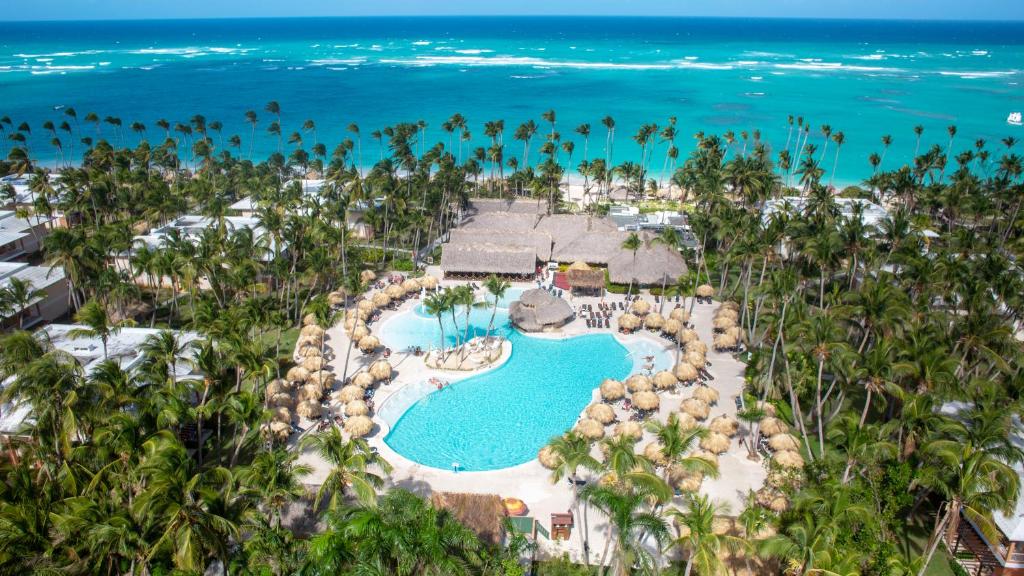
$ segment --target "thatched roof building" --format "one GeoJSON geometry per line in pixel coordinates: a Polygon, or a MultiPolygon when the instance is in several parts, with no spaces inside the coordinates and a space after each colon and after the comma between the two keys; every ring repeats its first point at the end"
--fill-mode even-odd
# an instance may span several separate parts
{"type": "Polygon", "coordinates": [[[503,520],[505,516],[505,510],[499,496],[492,494],[474,494],[462,493],[434,492],[431,496],[432,504],[435,508],[447,510],[461,523],[477,534],[480,539],[495,545],[501,545],[504,540],[503,520]]]}
{"type": "Polygon", "coordinates": [[[574,290],[593,291],[600,292],[604,287],[605,275],[603,270],[592,268],[584,262],[579,261],[572,264],[567,271],[567,278],[569,286],[574,290]]]}
{"type": "Polygon", "coordinates": [[[560,327],[570,321],[575,316],[572,308],[566,301],[541,289],[525,290],[518,300],[512,302],[509,308],[510,319],[515,326],[526,332],[539,332],[548,329],[560,327]]]}
{"type": "Polygon", "coordinates": [[[620,250],[607,262],[610,282],[621,284],[627,284],[632,280],[634,284],[647,285],[657,285],[662,283],[663,279],[670,284],[687,272],[686,263],[679,252],[668,248],[660,244],[647,245],[637,251],[635,259],[632,251],[620,250]]]}
{"type": "Polygon", "coordinates": [[[442,251],[441,268],[445,275],[474,275],[497,274],[507,276],[529,276],[535,273],[537,258],[535,249],[516,245],[505,245],[482,242],[467,242],[453,243],[449,242],[442,251]]]}

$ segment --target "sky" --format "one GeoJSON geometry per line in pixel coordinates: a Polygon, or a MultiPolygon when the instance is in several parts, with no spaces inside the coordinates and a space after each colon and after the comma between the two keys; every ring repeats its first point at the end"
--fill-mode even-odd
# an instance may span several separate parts
{"type": "Polygon", "coordinates": [[[605,15],[672,16],[927,19],[960,20],[1024,20],[1024,0],[647,0],[301,0],[294,2],[270,0],[35,0],[28,2],[12,2],[0,20],[56,20],[320,16],[443,15],[605,15]]]}

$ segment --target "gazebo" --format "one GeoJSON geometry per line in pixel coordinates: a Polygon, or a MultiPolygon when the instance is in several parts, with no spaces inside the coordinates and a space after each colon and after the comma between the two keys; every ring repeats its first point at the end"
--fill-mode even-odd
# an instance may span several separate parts
{"type": "Polygon", "coordinates": [[[605,281],[605,272],[601,269],[596,269],[581,261],[576,261],[567,269],[567,280],[570,288],[574,294],[582,295],[603,296],[605,281]]]}

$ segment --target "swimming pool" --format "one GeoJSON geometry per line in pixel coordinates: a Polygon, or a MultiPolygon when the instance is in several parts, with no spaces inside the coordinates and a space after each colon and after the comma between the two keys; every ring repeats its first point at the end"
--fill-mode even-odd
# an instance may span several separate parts
{"type": "MultiPolygon", "coordinates": [[[[507,337],[512,345],[512,355],[503,365],[493,370],[457,381],[440,391],[416,382],[397,394],[406,394],[407,399],[391,398],[382,406],[380,416],[391,423],[391,431],[384,440],[395,451],[414,462],[447,470],[456,462],[466,471],[492,470],[517,465],[535,458],[539,448],[574,424],[579,414],[591,400],[593,391],[605,377],[621,379],[642,368],[647,361],[643,356],[654,356],[654,369],[668,368],[673,360],[671,349],[652,341],[641,340],[624,347],[611,334],[592,334],[563,339],[553,339],[527,336],[510,327],[506,310],[499,307],[495,320],[496,332],[507,337]]],[[[388,321],[381,329],[381,338],[389,346],[400,349],[410,346],[437,347],[441,337],[438,321],[418,308],[388,321]]],[[[470,314],[471,333],[484,334],[490,320],[491,308],[474,308],[470,314]]],[[[445,323],[446,340],[454,342],[453,328],[449,317],[445,323]]],[[[457,314],[461,329],[465,328],[464,316],[457,314]]]]}

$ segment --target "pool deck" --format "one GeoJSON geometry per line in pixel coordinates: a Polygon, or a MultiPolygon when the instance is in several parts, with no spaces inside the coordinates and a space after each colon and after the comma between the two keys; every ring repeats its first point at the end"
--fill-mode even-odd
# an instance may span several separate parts
{"type": "MultiPolygon", "coordinates": [[[[389,431],[389,423],[374,412],[377,427],[366,440],[394,467],[387,486],[403,488],[425,496],[434,491],[485,493],[522,499],[527,505],[531,516],[550,530],[550,514],[568,511],[572,506],[572,488],[566,480],[554,486],[550,479],[550,471],[541,466],[536,459],[510,468],[479,472],[443,470],[415,463],[392,450],[383,440],[389,431]]],[[[719,478],[703,481],[701,492],[726,505],[733,516],[740,512],[747,492],[762,487],[766,476],[765,464],[749,460],[740,440],[747,431],[743,423],[730,449],[719,457],[719,478]]],[[[710,344],[707,356],[713,378],[708,384],[720,392],[720,400],[712,409],[708,420],[724,414],[736,417],[735,399],[742,389],[744,365],[729,354],[715,352],[710,346],[713,337],[711,319],[718,304],[695,304],[691,321],[703,342],[710,344]]],[[[452,382],[482,373],[441,371],[426,367],[423,358],[393,350],[390,360],[397,375],[391,382],[378,388],[373,399],[378,412],[394,396],[408,386],[417,385],[433,377],[452,382]]],[[[674,345],[654,334],[643,330],[631,335],[618,335],[615,319],[622,313],[616,311],[608,329],[587,328],[584,318],[577,318],[556,332],[530,335],[548,338],[560,338],[597,333],[612,333],[622,344],[640,339],[674,349],[674,345]]],[[[590,510],[586,515],[589,532],[591,562],[598,562],[604,547],[607,523],[598,511],[590,510]]],[[[329,367],[340,377],[349,340],[339,324],[327,331],[328,345],[333,352],[329,367]]],[[[556,542],[540,539],[541,551],[558,556],[566,552],[575,561],[582,561],[582,549],[577,531],[582,527],[578,520],[570,541],[556,542]]],[[[680,388],[673,393],[659,393],[661,404],[656,418],[664,422],[691,393],[692,388],[680,388]]],[[[329,466],[313,453],[304,451],[298,460],[313,470],[304,480],[305,484],[319,485],[329,472],[329,466]]],[[[370,327],[373,332],[394,316],[408,312],[421,301],[411,298],[395,310],[384,311],[381,318],[370,327]]],[[[365,368],[376,358],[353,349],[348,368],[349,376],[365,368]]],[[[624,296],[608,294],[604,298],[576,297],[568,300],[575,310],[581,305],[623,301],[624,296]]],[[[654,437],[646,431],[637,445],[638,452],[654,437]]],[[[509,358],[507,347],[500,360],[484,370],[494,370],[509,358]]],[[[628,420],[628,414],[617,404],[615,408],[620,420],[628,420]]],[[[514,287],[535,288],[533,283],[514,283],[514,287]]],[[[654,311],[659,310],[652,298],[644,294],[654,311]]],[[[463,283],[444,281],[441,286],[451,286],[463,283]]],[[[665,316],[675,304],[665,303],[665,316]]],[[[593,401],[599,401],[599,393],[595,387],[593,401]]],[[[592,453],[600,457],[596,444],[592,453]]]]}

